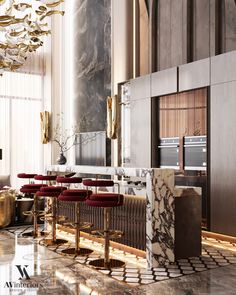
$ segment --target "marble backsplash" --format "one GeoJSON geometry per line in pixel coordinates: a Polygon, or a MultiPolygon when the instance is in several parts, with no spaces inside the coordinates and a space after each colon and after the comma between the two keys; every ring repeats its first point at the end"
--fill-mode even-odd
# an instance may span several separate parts
{"type": "Polygon", "coordinates": [[[87,125],[83,132],[106,130],[106,97],[111,94],[111,0],[79,0],[75,2],[74,10],[75,38],[74,47],[75,58],[74,67],[74,113],[75,121],[80,122],[82,117],[86,118],[87,125]]]}

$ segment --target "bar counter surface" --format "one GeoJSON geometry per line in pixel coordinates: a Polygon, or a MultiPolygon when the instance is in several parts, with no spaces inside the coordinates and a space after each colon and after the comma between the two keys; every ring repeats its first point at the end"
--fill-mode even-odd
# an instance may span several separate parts
{"type": "MultiPolygon", "coordinates": [[[[146,187],[146,199],[147,203],[146,210],[146,255],[148,268],[157,267],[161,266],[180,258],[176,256],[176,242],[178,239],[176,230],[179,226],[176,227],[176,210],[181,211],[179,206],[176,206],[176,200],[180,199],[187,200],[193,198],[193,202],[188,203],[188,206],[192,206],[192,208],[184,208],[190,210],[191,214],[194,213],[197,224],[194,227],[197,232],[191,232],[191,235],[196,238],[197,243],[196,248],[200,256],[201,246],[201,188],[191,187],[174,187],[174,169],[148,168],[135,168],[115,167],[83,166],[52,165],[47,167],[47,172],[56,173],[75,172],[81,174],[85,174],[108,175],[113,176],[134,177],[144,179],[145,177],[146,187]]],[[[183,226],[182,233],[187,232],[183,227],[188,228],[188,223],[183,221],[181,222],[177,222],[183,226]]],[[[194,256],[194,253],[191,253],[191,249],[187,249],[190,256],[194,256]]],[[[181,212],[177,214],[181,215],[181,212]]]]}

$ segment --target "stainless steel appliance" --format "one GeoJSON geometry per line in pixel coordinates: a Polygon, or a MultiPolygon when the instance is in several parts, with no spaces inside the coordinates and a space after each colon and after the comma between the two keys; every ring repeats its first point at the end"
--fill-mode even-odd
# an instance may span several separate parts
{"type": "Polygon", "coordinates": [[[201,135],[203,136],[185,136],[184,139],[184,170],[191,170],[206,171],[207,163],[207,139],[206,135],[201,135]]]}
{"type": "Polygon", "coordinates": [[[160,143],[158,147],[159,152],[160,166],[162,168],[169,168],[178,169],[180,168],[179,159],[179,149],[180,141],[179,137],[171,137],[167,138],[160,138],[160,143]]]}

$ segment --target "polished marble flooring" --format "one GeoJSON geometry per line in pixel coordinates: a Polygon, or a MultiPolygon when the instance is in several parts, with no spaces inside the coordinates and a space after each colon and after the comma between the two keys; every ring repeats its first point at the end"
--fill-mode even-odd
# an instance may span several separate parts
{"type": "MultiPolygon", "coordinates": [[[[166,267],[149,270],[145,270],[145,259],[122,251],[112,249],[112,254],[119,258],[126,260],[126,267],[109,271],[97,271],[86,265],[90,260],[101,256],[103,248],[96,243],[83,239],[82,244],[92,247],[97,250],[88,258],[78,258],[73,259],[59,255],[60,250],[68,246],[57,247],[57,248],[41,246],[38,240],[26,239],[21,236],[22,228],[10,228],[9,230],[0,230],[0,294],[75,294],[89,295],[102,294],[148,294],[223,294],[236,294],[236,245],[234,244],[207,238],[203,238],[203,252],[201,258],[192,258],[188,260],[181,260],[176,263],[166,267]],[[31,280],[26,280],[28,274],[31,280]]],[[[73,236],[68,237],[72,242],[73,236]]]]}

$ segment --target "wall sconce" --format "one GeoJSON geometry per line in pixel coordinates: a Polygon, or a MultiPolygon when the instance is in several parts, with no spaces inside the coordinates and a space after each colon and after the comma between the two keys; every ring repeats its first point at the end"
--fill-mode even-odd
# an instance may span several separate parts
{"type": "Polygon", "coordinates": [[[117,100],[117,96],[113,96],[113,97],[108,96],[107,99],[107,137],[110,139],[116,139],[117,137],[117,100]]]}
{"type": "Polygon", "coordinates": [[[43,144],[47,144],[49,141],[49,112],[47,111],[43,111],[45,112],[40,112],[41,131],[41,143],[43,144]]]}

